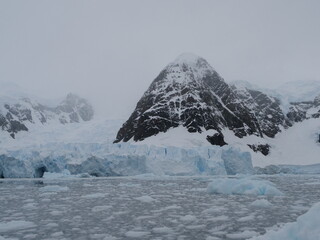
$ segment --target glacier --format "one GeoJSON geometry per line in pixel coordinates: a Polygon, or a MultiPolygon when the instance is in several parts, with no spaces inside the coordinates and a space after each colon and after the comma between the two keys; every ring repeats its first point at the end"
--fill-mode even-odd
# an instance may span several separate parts
{"type": "Polygon", "coordinates": [[[102,177],[109,176],[130,176],[151,173],[157,175],[173,175],[177,176],[192,175],[218,175],[253,174],[253,168],[250,153],[243,153],[239,149],[228,146],[222,148],[217,146],[185,148],[171,146],[167,147],[142,145],[136,145],[128,143],[111,144],[105,143],[49,143],[41,145],[37,148],[33,147],[24,148],[6,151],[0,155],[0,176],[3,178],[41,178],[46,172],[53,173],[62,173],[67,170],[73,175],[82,174],[88,174],[92,176],[102,177]]]}

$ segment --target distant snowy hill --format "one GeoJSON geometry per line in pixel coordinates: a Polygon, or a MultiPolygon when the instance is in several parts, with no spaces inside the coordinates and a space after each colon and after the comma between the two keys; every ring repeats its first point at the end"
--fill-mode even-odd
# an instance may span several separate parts
{"type": "Polygon", "coordinates": [[[238,81],[234,81],[230,83],[233,87],[240,89],[244,89],[244,88],[252,90],[257,90],[275,98],[279,99],[282,109],[286,112],[290,109],[291,103],[298,102],[312,101],[318,96],[320,95],[320,81],[298,81],[288,82],[275,89],[267,88],[262,88],[258,86],[247,81],[239,80],[238,81]]]}
{"type": "Polygon", "coordinates": [[[0,97],[0,126],[1,130],[8,133],[13,138],[15,138],[17,133],[28,130],[32,125],[41,125],[51,123],[57,123],[64,124],[91,120],[94,114],[93,107],[88,102],[88,101],[73,94],[68,94],[66,98],[58,105],[54,107],[44,105],[30,98],[24,94],[14,89],[9,90],[7,85],[6,90],[0,97]]]}
{"type": "Polygon", "coordinates": [[[296,81],[294,82],[289,82],[282,85],[277,89],[275,91],[281,96],[282,100],[291,103],[289,102],[294,102],[311,101],[320,94],[320,81],[296,81]]]}

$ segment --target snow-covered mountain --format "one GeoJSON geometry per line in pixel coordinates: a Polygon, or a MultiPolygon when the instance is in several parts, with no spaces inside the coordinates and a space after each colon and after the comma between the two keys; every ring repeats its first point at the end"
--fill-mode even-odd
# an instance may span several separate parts
{"type": "Polygon", "coordinates": [[[68,94],[66,98],[57,106],[53,107],[44,105],[28,98],[24,97],[23,98],[2,96],[0,99],[0,127],[2,131],[7,132],[13,139],[19,131],[28,131],[29,127],[33,125],[39,125],[50,123],[59,123],[64,124],[92,120],[94,112],[92,107],[88,102],[88,101],[73,94],[68,94]]]}
{"type": "Polygon", "coordinates": [[[241,138],[248,135],[254,135],[263,137],[264,135],[272,137],[279,132],[281,127],[287,127],[288,125],[284,116],[279,107],[279,102],[275,99],[267,96],[257,91],[238,91],[227,84],[223,79],[208,63],[205,59],[191,54],[182,54],[173,62],[166,66],[151,84],[138,103],[136,108],[130,117],[119,131],[116,138],[115,142],[123,141],[127,141],[133,138],[134,141],[141,141],[160,132],[166,132],[168,129],[182,126],[190,133],[200,133],[204,131],[213,130],[217,133],[213,135],[207,135],[207,140],[215,145],[224,145],[223,135],[222,130],[227,129],[233,131],[236,136],[241,138]]]}
{"type": "MultiPolygon", "coordinates": [[[[182,127],[191,134],[206,132],[205,137],[211,144],[221,146],[228,143],[224,140],[225,131],[230,130],[239,138],[251,135],[261,137],[273,137],[284,129],[291,127],[294,123],[310,117],[317,118],[319,114],[317,100],[306,103],[291,103],[289,114],[284,109],[281,100],[260,90],[254,89],[255,85],[245,84],[227,84],[224,80],[208,63],[205,59],[191,54],[182,54],[173,62],[166,66],[151,84],[138,103],[133,113],[118,132],[115,142],[125,141],[142,141],[149,137],[165,132],[172,128],[182,127]],[[303,119],[298,117],[304,115],[303,119]]],[[[252,149],[262,151],[261,146],[252,146],[252,149]]],[[[269,151],[264,151],[266,155],[269,151]]]]}

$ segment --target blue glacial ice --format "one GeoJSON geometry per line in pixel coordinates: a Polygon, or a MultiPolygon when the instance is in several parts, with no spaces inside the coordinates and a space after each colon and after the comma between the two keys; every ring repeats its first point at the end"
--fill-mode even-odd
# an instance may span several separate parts
{"type": "Polygon", "coordinates": [[[173,147],[164,147],[141,145],[136,145],[128,143],[112,144],[84,143],[49,143],[36,147],[22,148],[18,150],[4,151],[0,157],[0,177],[9,178],[24,178],[43,177],[45,172],[54,173],[62,173],[67,169],[72,175],[83,174],[88,174],[94,176],[128,176],[144,174],[167,175],[217,175],[252,174],[253,170],[250,153],[241,152],[239,149],[228,146],[222,148],[217,146],[187,148],[173,147]]]}
{"type": "Polygon", "coordinates": [[[223,159],[225,168],[228,175],[245,174],[253,174],[254,171],[251,158],[251,154],[248,152],[241,152],[238,150],[233,149],[235,148],[230,148],[225,151],[222,152],[221,158],[223,159]]]}

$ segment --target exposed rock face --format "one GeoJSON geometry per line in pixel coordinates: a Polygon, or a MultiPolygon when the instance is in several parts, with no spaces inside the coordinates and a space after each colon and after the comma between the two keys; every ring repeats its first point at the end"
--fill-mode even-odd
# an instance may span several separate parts
{"type": "Polygon", "coordinates": [[[268,95],[259,91],[245,88],[237,88],[234,86],[232,86],[234,90],[243,103],[253,112],[259,124],[260,129],[263,134],[269,137],[273,138],[277,133],[281,131],[281,127],[287,128],[293,124],[287,119],[280,106],[280,101],[276,98],[268,95]]]}
{"type": "Polygon", "coordinates": [[[270,149],[270,145],[266,144],[258,144],[256,145],[250,144],[247,145],[255,152],[261,152],[264,156],[265,154],[265,156],[269,154],[270,149]]]}
{"type": "Polygon", "coordinates": [[[0,109],[0,128],[4,131],[6,131],[14,138],[17,133],[21,131],[28,131],[28,124],[44,124],[51,121],[58,121],[63,124],[84,121],[88,121],[92,119],[94,114],[92,106],[84,99],[72,94],[68,94],[66,98],[61,104],[56,107],[48,107],[38,103],[26,98],[17,100],[14,103],[11,99],[9,102],[4,101],[0,109]]]}
{"type": "Polygon", "coordinates": [[[222,134],[218,133],[217,133],[212,136],[207,136],[207,140],[213,145],[223,146],[228,144],[224,141],[224,136],[222,134]]]}
{"type": "MultiPolygon", "coordinates": [[[[115,142],[127,141],[133,138],[134,141],[141,141],[160,132],[165,132],[170,128],[178,127],[182,125],[190,132],[201,132],[205,130],[215,129],[223,138],[222,129],[228,129],[233,131],[235,135],[241,138],[248,135],[265,136],[274,137],[275,134],[279,132],[281,127],[287,127],[291,125],[281,110],[279,101],[258,91],[248,90],[239,91],[234,87],[229,86],[211,66],[203,58],[188,54],[183,54],[165,68],[151,84],[138,103],[135,110],[119,131],[116,138],[115,142]]],[[[213,141],[212,137],[208,136],[207,140],[216,145],[217,139],[213,141]]],[[[222,146],[225,142],[219,141],[218,145],[222,146]]]]}

